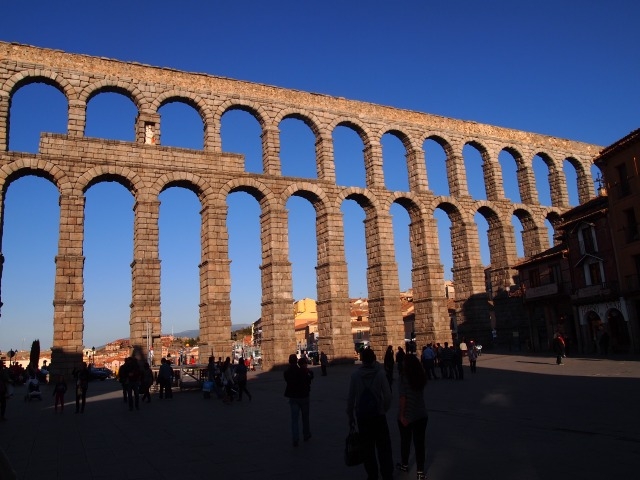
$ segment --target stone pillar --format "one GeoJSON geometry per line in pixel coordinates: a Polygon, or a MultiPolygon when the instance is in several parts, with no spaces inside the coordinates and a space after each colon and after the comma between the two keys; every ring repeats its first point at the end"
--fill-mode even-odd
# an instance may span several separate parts
{"type": "MultiPolygon", "coordinates": [[[[138,199],[134,207],[134,258],[131,265],[132,273],[132,287],[133,295],[130,316],[130,338],[131,346],[141,346],[147,355],[145,337],[149,331],[153,338],[161,335],[160,280],[160,264],[158,247],[159,241],[158,219],[160,202],[158,200],[138,199]]],[[[159,342],[154,342],[154,350],[160,353],[161,349],[159,342]]]]}
{"type": "Polygon", "coordinates": [[[317,175],[319,180],[335,183],[336,180],[335,171],[333,140],[331,135],[318,135],[316,141],[315,147],[316,155],[316,161],[317,175]]]}
{"type": "Polygon", "coordinates": [[[489,221],[489,228],[487,233],[491,255],[490,275],[492,290],[492,297],[501,291],[508,291],[513,282],[513,278],[518,272],[510,267],[517,262],[517,256],[514,231],[511,223],[502,222],[495,214],[489,221]]]}
{"type": "Polygon", "coordinates": [[[68,112],[68,135],[71,137],[83,137],[84,135],[86,124],[86,102],[81,100],[73,99],[69,99],[68,112]]]}
{"type": "Polygon", "coordinates": [[[504,189],[502,176],[500,174],[500,166],[497,152],[487,151],[482,153],[483,163],[482,167],[486,194],[488,200],[493,201],[505,198],[504,193],[504,189]]]}
{"type": "Polygon", "coordinates": [[[382,356],[388,345],[400,346],[404,344],[404,326],[401,306],[397,264],[395,260],[393,229],[391,217],[388,213],[383,214],[375,213],[370,209],[365,220],[365,230],[368,265],[367,275],[370,335],[370,342],[377,355],[382,356]]]}
{"type": "Polygon", "coordinates": [[[449,186],[449,192],[451,197],[457,197],[465,195],[469,195],[466,176],[466,173],[463,155],[451,152],[447,152],[447,158],[446,162],[447,168],[447,175],[449,186]]]}
{"type": "Polygon", "coordinates": [[[317,310],[318,316],[319,350],[324,351],[332,362],[344,362],[353,360],[354,343],[351,328],[350,303],[348,292],[348,274],[344,248],[344,241],[343,220],[340,212],[330,213],[326,212],[318,215],[316,228],[318,241],[317,250],[318,262],[317,269],[317,285],[318,295],[317,310]]]}
{"type": "Polygon", "coordinates": [[[214,153],[218,153],[222,151],[221,132],[221,116],[216,116],[214,117],[204,119],[204,138],[203,147],[205,152],[214,153]]]}
{"type": "Polygon", "coordinates": [[[10,97],[7,93],[0,90],[0,152],[4,152],[8,150],[9,142],[9,132],[10,128],[9,121],[10,101],[10,97]]]}
{"type": "Polygon", "coordinates": [[[2,245],[4,226],[4,204],[6,193],[6,189],[4,194],[0,196],[0,317],[3,304],[1,300],[2,296],[2,284],[3,272],[4,256],[2,253],[2,245]]]}
{"type": "Polygon", "coordinates": [[[581,204],[585,203],[594,197],[594,186],[592,176],[587,166],[582,168],[576,169],[577,173],[578,191],[579,203],[581,204]]]}
{"type": "Polygon", "coordinates": [[[548,241],[546,235],[546,229],[538,228],[537,226],[531,217],[519,218],[523,228],[522,233],[522,237],[524,256],[527,257],[539,253],[546,248],[548,241]]]}
{"type": "Polygon", "coordinates": [[[444,284],[444,269],[440,262],[439,249],[439,244],[435,219],[418,218],[413,220],[409,227],[410,233],[413,264],[412,274],[413,298],[415,321],[414,327],[418,349],[430,342],[440,342],[451,341],[451,330],[444,284]]]}
{"type": "Polygon", "coordinates": [[[84,325],[83,320],[84,298],[83,273],[84,261],[83,250],[84,228],[84,210],[85,198],[81,195],[66,195],[60,195],[60,216],[58,253],[55,260],[56,266],[54,293],[54,306],[52,360],[56,373],[69,374],[77,363],[83,360],[83,333],[84,325]]]}
{"type": "Polygon", "coordinates": [[[520,195],[522,204],[534,205],[539,204],[539,200],[537,193],[535,178],[531,162],[528,165],[523,162],[522,157],[517,160],[517,172],[516,172],[520,195]]]}
{"type": "Polygon", "coordinates": [[[281,175],[280,148],[279,128],[276,126],[264,126],[261,137],[262,141],[263,166],[264,174],[277,176],[281,175]]]}
{"type": "Polygon", "coordinates": [[[366,186],[369,188],[373,188],[378,187],[383,188],[384,186],[382,147],[378,140],[376,143],[371,143],[371,139],[364,149],[364,156],[366,175],[366,186]]]}
{"type": "Polygon", "coordinates": [[[415,146],[408,151],[406,155],[409,177],[409,187],[411,192],[423,192],[428,191],[428,183],[425,159],[425,154],[423,149],[415,146]]]}
{"type": "Polygon", "coordinates": [[[208,356],[224,357],[228,355],[231,335],[231,289],[230,262],[228,256],[228,235],[226,223],[226,204],[203,208],[202,213],[201,243],[202,247],[202,262],[199,266],[200,276],[200,363],[206,363],[208,356]]]}
{"type": "Polygon", "coordinates": [[[551,200],[553,206],[563,209],[569,209],[568,192],[566,182],[566,178],[562,169],[558,169],[554,163],[549,169],[549,179],[551,200]]]}
{"type": "Polygon", "coordinates": [[[470,326],[464,330],[478,337],[476,332],[469,332],[469,328],[473,329],[489,331],[489,317],[483,267],[480,254],[477,225],[472,221],[466,221],[460,216],[451,219],[451,241],[453,253],[453,279],[456,290],[456,314],[459,326],[466,324],[470,326]]]}
{"type": "Polygon", "coordinates": [[[288,258],[288,251],[287,212],[284,207],[271,205],[266,207],[261,216],[261,238],[263,263],[261,267],[262,301],[262,346],[263,365],[264,369],[271,369],[276,366],[287,364],[289,355],[295,352],[295,338],[291,264],[288,258]]]}

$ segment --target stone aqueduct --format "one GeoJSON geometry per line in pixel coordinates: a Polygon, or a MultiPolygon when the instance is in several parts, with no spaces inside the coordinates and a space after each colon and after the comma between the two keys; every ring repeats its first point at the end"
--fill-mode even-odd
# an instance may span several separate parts
{"type": "Polygon", "coordinates": [[[415,322],[419,344],[427,340],[445,341],[451,338],[434,211],[440,207],[452,220],[453,273],[461,322],[474,313],[464,307],[466,299],[485,294],[485,278],[474,215],[480,211],[489,223],[490,272],[492,288],[508,288],[513,282],[512,266],[517,259],[512,214],[520,218],[525,256],[548,247],[546,219],[552,220],[569,205],[562,164],[567,159],[577,170],[580,203],[592,197],[591,160],[601,149],[597,146],[557,138],[344,99],[218,77],[22,45],[0,42],[0,183],[4,198],[9,183],[22,176],[35,174],[50,179],[60,192],[60,226],[54,291],[53,362],[67,363],[81,354],[83,343],[83,215],[86,189],[102,180],[115,180],[127,187],[134,197],[134,240],[130,326],[131,343],[143,345],[148,321],[155,336],[161,333],[160,266],[158,247],[159,193],[172,186],[187,187],[196,193],[201,203],[200,334],[203,352],[227,352],[230,335],[230,276],[226,224],[228,194],[243,190],[257,199],[261,210],[262,353],[268,368],[285,361],[295,344],[292,322],[292,276],[288,253],[286,200],[294,195],[306,198],[315,207],[317,240],[317,301],[320,347],[335,360],[350,358],[353,353],[341,205],[347,199],[355,200],[365,212],[367,275],[372,345],[380,352],[387,344],[400,345],[404,336],[390,209],[395,201],[409,211],[415,322]],[[47,83],[62,92],[68,101],[67,134],[42,133],[37,155],[8,151],[9,115],[12,96],[19,88],[33,82],[47,83]],[[86,107],[90,99],[101,92],[118,92],[129,97],[138,109],[135,142],[105,140],[85,137],[86,107]],[[252,113],[261,126],[263,174],[245,173],[243,155],[222,153],[220,130],[222,114],[236,108],[252,113]],[[279,122],[291,117],[305,121],[315,136],[317,179],[282,177],[279,154],[279,122]],[[161,146],[160,106],[177,101],[193,106],[204,123],[203,151],[161,146]],[[340,125],[356,130],[364,145],[366,188],[336,186],[332,133],[340,125]],[[390,132],[404,142],[409,179],[409,192],[388,191],[383,181],[381,136],[390,132]],[[450,196],[435,196],[429,188],[423,144],[426,139],[435,139],[445,150],[450,196]],[[469,143],[481,152],[487,200],[475,201],[468,193],[462,150],[469,143]],[[517,162],[517,176],[522,203],[514,204],[505,198],[498,156],[505,149],[517,162]],[[547,163],[553,207],[543,207],[538,203],[532,161],[537,154],[547,163]]]}

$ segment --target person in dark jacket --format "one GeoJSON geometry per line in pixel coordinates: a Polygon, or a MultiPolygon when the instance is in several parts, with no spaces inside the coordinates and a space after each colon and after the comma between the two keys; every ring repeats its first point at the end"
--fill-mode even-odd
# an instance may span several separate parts
{"type": "Polygon", "coordinates": [[[289,400],[291,419],[292,445],[296,448],[299,444],[299,419],[302,415],[302,428],[304,441],[308,441],[311,437],[309,414],[309,407],[310,379],[302,369],[298,366],[296,354],[289,355],[289,366],[284,373],[284,377],[286,384],[285,395],[289,400]]]}
{"type": "Polygon", "coordinates": [[[81,369],[74,369],[72,372],[76,385],[76,406],[75,413],[84,413],[84,410],[86,402],[86,394],[88,389],[89,377],[89,371],[86,362],[82,362],[81,369]]]}
{"type": "Polygon", "coordinates": [[[417,480],[425,480],[425,433],[428,420],[428,416],[424,398],[424,391],[427,381],[427,376],[419,360],[414,355],[408,355],[405,360],[404,369],[404,374],[401,380],[399,388],[398,426],[400,431],[401,443],[401,461],[397,468],[406,473],[409,469],[409,457],[411,442],[413,440],[416,462],[417,480]]]}
{"type": "Polygon", "coordinates": [[[393,345],[388,345],[384,358],[384,368],[388,382],[390,387],[392,386],[393,378],[393,372],[395,363],[394,356],[393,345]]]}
{"type": "Polygon", "coordinates": [[[390,386],[383,370],[377,361],[374,351],[370,348],[366,348],[362,353],[362,365],[354,371],[351,377],[348,396],[347,413],[351,427],[357,421],[358,428],[362,442],[364,458],[364,466],[368,479],[377,479],[379,470],[384,480],[393,479],[393,465],[391,440],[386,417],[386,413],[390,407],[392,398],[390,386]]]}
{"type": "Polygon", "coordinates": [[[238,362],[235,368],[236,381],[238,388],[238,401],[242,401],[243,391],[247,395],[250,401],[252,400],[252,396],[247,387],[247,382],[248,380],[247,375],[248,369],[244,361],[243,357],[241,357],[238,362]]]}

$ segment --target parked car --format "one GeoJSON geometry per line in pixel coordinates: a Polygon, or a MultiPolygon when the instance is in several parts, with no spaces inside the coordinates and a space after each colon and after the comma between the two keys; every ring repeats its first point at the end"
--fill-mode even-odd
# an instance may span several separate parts
{"type": "Polygon", "coordinates": [[[113,373],[111,370],[105,367],[95,367],[91,366],[89,369],[89,380],[99,380],[103,381],[108,378],[112,377],[113,373]]]}

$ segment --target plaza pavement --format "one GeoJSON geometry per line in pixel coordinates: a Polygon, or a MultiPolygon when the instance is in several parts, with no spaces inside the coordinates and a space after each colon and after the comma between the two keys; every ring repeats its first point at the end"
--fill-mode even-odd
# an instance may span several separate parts
{"type": "MultiPolygon", "coordinates": [[[[123,402],[119,384],[113,380],[90,382],[85,414],[74,414],[73,391],[68,392],[64,414],[54,414],[51,386],[43,386],[43,401],[23,402],[24,387],[16,388],[15,396],[7,402],[7,422],[0,422],[0,453],[20,480],[252,479],[261,480],[366,479],[363,466],[344,467],[343,447],[348,428],[345,407],[349,376],[356,366],[331,366],[325,378],[315,366],[311,404],[312,439],[295,448],[291,444],[289,409],[284,395],[283,372],[251,373],[248,387],[254,399],[227,405],[216,399],[204,399],[201,391],[176,392],[171,400],[159,400],[156,393],[150,404],[142,404],[140,411],[130,412],[123,402]]],[[[472,376],[466,363],[464,381],[438,379],[427,384],[426,399],[429,412],[427,431],[427,477],[431,479],[528,480],[636,478],[640,462],[640,357],[570,357],[559,367],[551,355],[485,353],[478,359],[478,373],[472,376]]],[[[396,423],[397,399],[395,395],[388,417],[393,445],[394,462],[399,460],[399,437],[396,423]]],[[[415,461],[412,453],[409,473],[396,472],[395,479],[415,479],[415,461]]],[[[0,467],[0,480],[9,480],[13,477],[7,468],[0,467]]]]}

